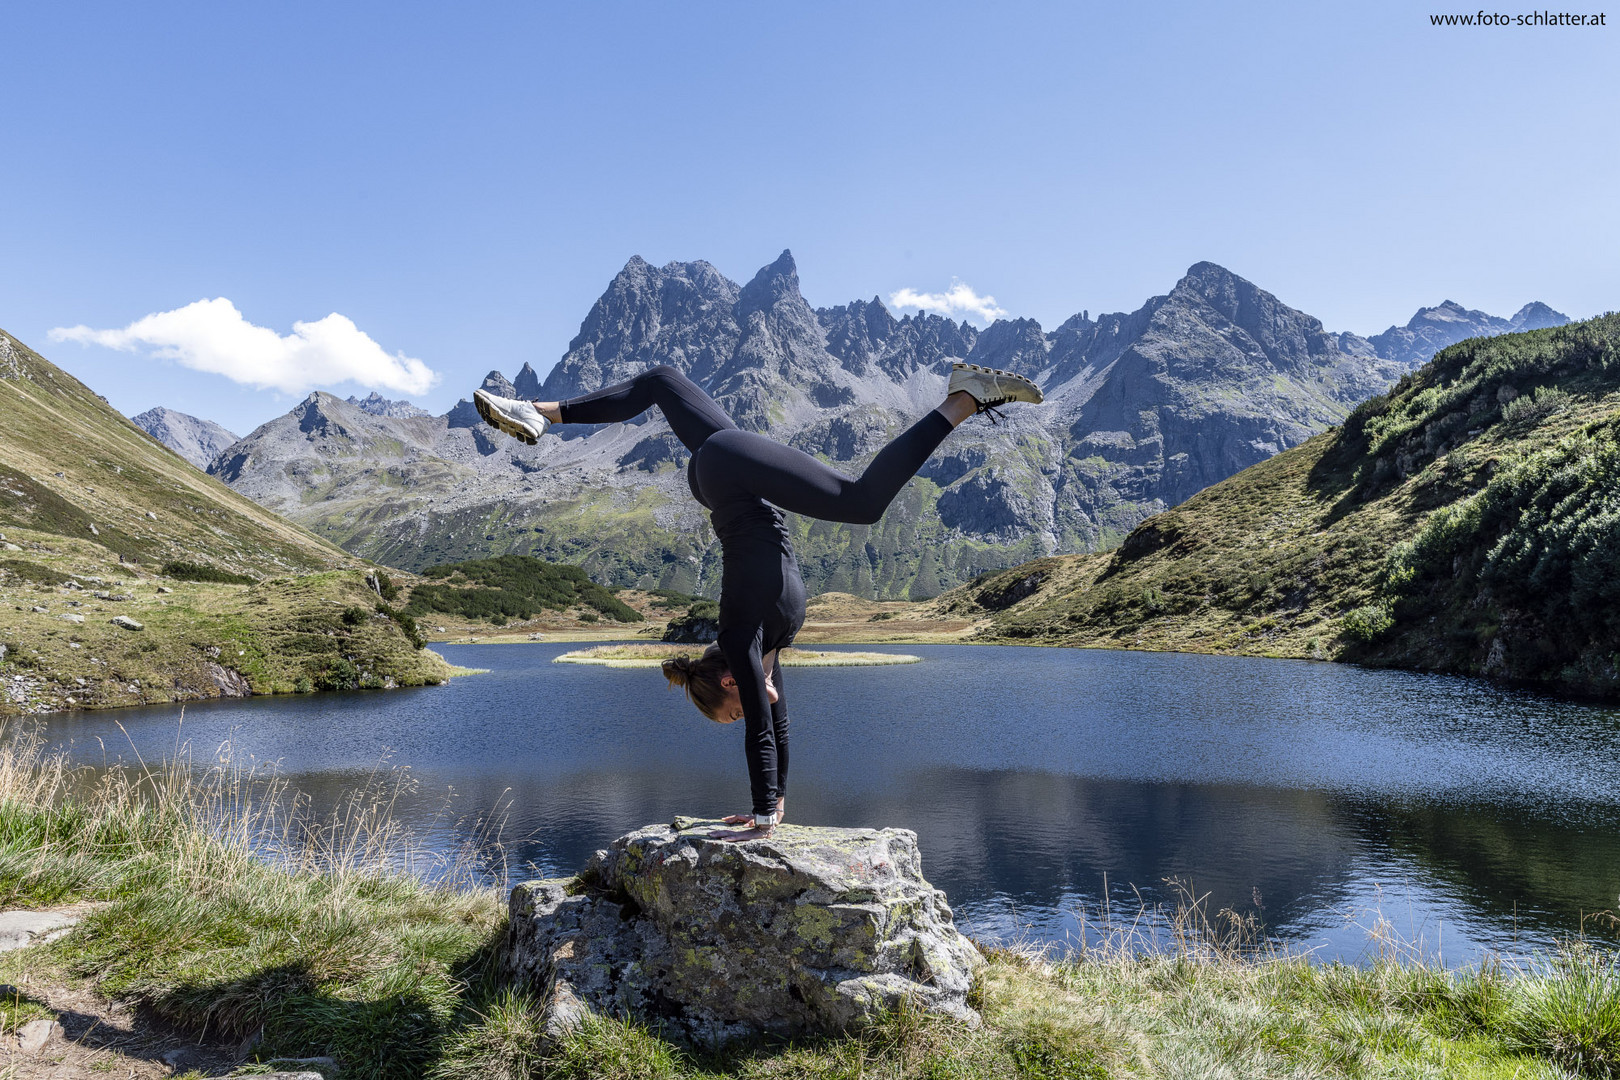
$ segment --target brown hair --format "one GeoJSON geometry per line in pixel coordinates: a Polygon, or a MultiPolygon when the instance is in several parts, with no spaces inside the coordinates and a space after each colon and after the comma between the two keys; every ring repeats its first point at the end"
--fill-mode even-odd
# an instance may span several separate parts
{"type": "Polygon", "coordinates": [[[728,695],[721,685],[721,678],[730,673],[729,665],[718,646],[710,645],[697,659],[684,655],[665,660],[661,664],[662,671],[671,686],[684,688],[687,698],[707,717],[715,720],[715,713],[728,695]]]}

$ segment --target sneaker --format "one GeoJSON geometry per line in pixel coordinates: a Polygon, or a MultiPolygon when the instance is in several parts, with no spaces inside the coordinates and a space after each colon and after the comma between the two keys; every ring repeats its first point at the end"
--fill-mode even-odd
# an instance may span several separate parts
{"type": "Polygon", "coordinates": [[[501,397],[480,389],[474,392],[474,403],[481,417],[489,424],[533,446],[550,424],[531,401],[501,397]]]}
{"type": "Polygon", "coordinates": [[[1013,402],[1042,403],[1044,397],[1039,387],[1028,378],[1009,372],[961,362],[953,362],[947,393],[964,391],[971,395],[978,404],[978,413],[988,413],[993,423],[999,414],[995,408],[1013,402]]]}

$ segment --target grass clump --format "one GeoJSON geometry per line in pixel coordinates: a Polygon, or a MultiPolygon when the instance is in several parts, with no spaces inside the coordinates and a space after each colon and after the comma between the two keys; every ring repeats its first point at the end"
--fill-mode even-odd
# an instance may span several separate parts
{"type": "Polygon", "coordinates": [[[388,812],[402,780],[381,777],[322,817],[277,779],[226,764],[195,770],[184,762],[93,777],[44,752],[38,730],[12,733],[0,753],[0,894],[8,906],[98,901],[71,935],[49,946],[4,958],[7,972],[74,981],[108,997],[137,1002],[158,1017],[218,1042],[233,1042],[262,1031],[260,1059],[337,1054],[347,1076],[416,1077],[442,1055],[439,1042],[457,1018],[465,985],[484,974],[503,926],[502,896],[467,877],[463,867],[421,855],[388,812]]]}
{"type": "Polygon", "coordinates": [[[1581,945],[1564,950],[1541,969],[1522,979],[1510,1004],[1508,1030],[1511,1041],[1527,1051],[1556,1062],[1579,1075],[1609,1078],[1620,1076],[1620,956],[1581,945]]]}
{"type": "Polygon", "coordinates": [[[0,991],[0,1035],[10,1035],[32,1021],[42,1019],[55,1019],[55,1013],[45,1004],[26,995],[15,987],[7,987],[0,991]]]}

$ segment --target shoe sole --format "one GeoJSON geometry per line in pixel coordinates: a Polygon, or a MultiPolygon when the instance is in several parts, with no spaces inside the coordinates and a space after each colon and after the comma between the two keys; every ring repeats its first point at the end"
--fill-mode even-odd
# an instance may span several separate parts
{"type": "Polygon", "coordinates": [[[507,419],[504,415],[491,407],[480,391],[475,391],[474,398],[475,407],[482,419],[492,426],[530,445],[536,445],[538,440],[529,432],[527,428],[507,419]]]}
{"type": "Polygon", "coordinates": [[[952,363],[952,371],[962,370],[1009,379],[1029,387],[1035,393],[1035,400],[1031,402],[1020,402],[1018,403],[1039,404],[1044,403],[1044,395],[1040,387],[1027,377],[1011,372],[1000,369],[995,369],[980,365],[965,363],[952,363]]]}

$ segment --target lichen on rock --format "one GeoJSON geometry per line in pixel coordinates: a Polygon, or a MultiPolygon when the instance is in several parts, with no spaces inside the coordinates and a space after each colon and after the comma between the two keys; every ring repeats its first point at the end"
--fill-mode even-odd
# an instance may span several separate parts
{"type": "Polygon", "coordinates": [[[923,878],[915,833],[898,829],[837,829],[782,825],[768,838],[733,844],[715,837],[726,828],[721,822],[679,818],[670,825],[649,826],[621,837],[595,856],[578,877],[527,882],[513,889],[506,965],[512,976],[547,990],[547,1034],[558,1038],[592,1013],[630,1017],[660,1027],[668,1034],[707,1047],[758,1034],[785,1036],[856,1029],[903,1002],[977,1025],[966,997],[982,957],[955,928],[944,895],[923,878]]]}

